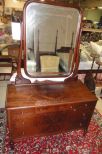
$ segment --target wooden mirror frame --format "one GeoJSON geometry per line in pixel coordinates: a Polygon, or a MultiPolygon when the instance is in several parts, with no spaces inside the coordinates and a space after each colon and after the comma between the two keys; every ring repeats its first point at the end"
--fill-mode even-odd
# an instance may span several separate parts
{"type": "MultiPolygon", "coordinates": [[[[77,44],[75,48],[74,49],[74,58],[72,67],[71,72],[68,76],[68,74],[61,76],[63,75],[59,76],[61,75],[55,76],[35,76],[35,78],[46,78],[46,80],[49,80],[49,78],[56,78],[61,77],[59,78],[64,77],[66,82],[68,80],[70,79],[77,78],[77,74],[79,63],[79,48],[80,44],[81,28],[82,14],[79,6],[74,5],[70,4],[67,3],[69,2],[61,2],[54,0],[30,0],[26,2],[24,6],[23,13],[23,21],[21,25],[21,43],[19,55],[19,59],[17,71],[17,75],[15,81],[16,84],[22,84],[31,83],[30,79],[27,79],[23,77],[21,71],[21,66],[22,56],[23,54],[24,62],[24,71],[27,77],[30,78],[34,78],[34,76],[30,76],[27,71],[26,62],[26,53],[27,55],[26,50],[26,32],[25,27],[26,29],[25,17],[26,13],[26,9],[28,5],[29,4],[34,2],[35,3],[47,4],[56,6],[69,7],[77,9],[79,12],[79,18],[80,23],[78,25],[79,27],[77,29],[77,35],[76,40],[77,44]]],[[[39,83],[38,80],[37,83],[39,83]]]]}

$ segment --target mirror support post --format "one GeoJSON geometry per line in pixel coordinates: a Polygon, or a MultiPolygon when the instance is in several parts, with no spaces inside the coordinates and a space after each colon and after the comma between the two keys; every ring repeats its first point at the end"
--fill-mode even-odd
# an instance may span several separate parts
{"type": "Polygon", "coordinates": [[[17,71],[17,75],[15,79],[15,84],[26,84],[27,83],[28,84],[32,82],[30,80],[23,77],[22,74],[21,70],[22,56],[22,48],[23,50],[22,45],[23,41],[22,38],[23,38],[22,34],[23,30],[22,32],[23,28],[22,29],[23,25],[21,23],[21,42],[18,56],[18,60],[17,71]]]}

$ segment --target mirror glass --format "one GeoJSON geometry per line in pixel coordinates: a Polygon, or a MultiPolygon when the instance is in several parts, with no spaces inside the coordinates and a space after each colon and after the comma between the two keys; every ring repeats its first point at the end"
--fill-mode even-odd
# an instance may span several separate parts
{"type": "Polygon", "coordinates": [[[79,11],[75,8],[58,6],[46,4],[32,2],[27,5],[26,8],[25,23],[26,21],[25,28],[25,35],[26,41],[25,39],[26,45],[26,69],[28,73],[32,76],[39,76],[43,75],[52,76],[70,74],[72,70],[73,62],[75,51],[75,49],[77,45],[77,39],[80,26],[80,20],[79,15],[80,17],[79,11]]]}

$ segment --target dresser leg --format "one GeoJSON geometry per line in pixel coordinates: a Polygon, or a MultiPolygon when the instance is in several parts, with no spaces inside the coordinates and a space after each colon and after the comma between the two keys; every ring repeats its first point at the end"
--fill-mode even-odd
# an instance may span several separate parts
{"type": "Polygon", "coordinates": [[[84,137],[86,134],[88,129],[86,128],[84,128],[83,135],[84,137]]]}
{"type": "Polygon", "coordinates": [[[10,140],[10,146],[11,150],[14,150],[14,144],[13,140],[10,140]]]}

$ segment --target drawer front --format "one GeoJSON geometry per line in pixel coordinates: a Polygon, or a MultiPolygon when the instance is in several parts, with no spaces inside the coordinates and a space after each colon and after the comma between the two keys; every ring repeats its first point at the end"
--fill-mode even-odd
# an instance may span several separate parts
{"type": "Polygon", "coordinates": [[[54,108],[54,110],[47,110],[46,106],[45,108],[34,109],[36,108],[21,109],[11,110],[8,112],[9,120],[9,125],[11,136],[14,139],[23,137],[28,136],[32,136],[32,135],[36,136],[52,134],[63,132],[79,128],[87,128],[91,118],[95,105],[95,103],[86,103],[82,104],[78,103],[80,104],[67,105],[69,106],[63,107],[59,106],[58,108],[54,108]]]}

